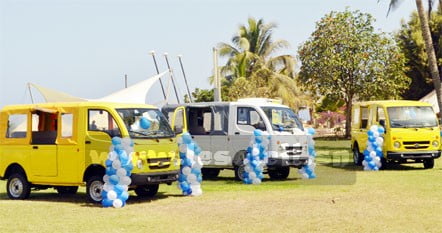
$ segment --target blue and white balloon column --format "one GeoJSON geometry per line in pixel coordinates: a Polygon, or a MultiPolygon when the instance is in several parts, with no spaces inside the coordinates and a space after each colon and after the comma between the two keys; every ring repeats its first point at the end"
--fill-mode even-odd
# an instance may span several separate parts
{"type": "Polygon", "coordinates": [[[308,135],[307,139],[308,151],[309,156],[308,163],[298,170],[298,173],[302,175],[303,178],[310,179],[316,178],[315,169],[316,165],[315,160],[316,156],[315,147],[315,143],[313,139],[313,135],[315,134],[315,130],[312,128],[308,128],[307,131],[307,135],[308,135]]]}
{"type": "Polygon", "coordinates": [[[261,184],[263,177],[263,171],[264,167],[267,163],[268,159],[268,154],[267,150],[268,142],[268,138],[264,137],[262,130],[254,130],[254,134],[252,138],[251,145],[247,149],[247,153],[245,158],[243,161],[244,165],[243,182],[246,184],[261,184]]]}
{"type": "Polygon", "coordinates": [[[364,159],[362,163],[364,168],[364,170],[368,170],[377,171],[381,168],[382,164],[381,160],[383,157],[383,153],[382,149],[384,140],[382,136],[383,135],[385,131],[383,127],[381,126],[373,125],[367,133],[368,137],[366,151],[365,149],[363,153],[364,155],[364,159]]]}
{"type": "Polygon", "coordinates": [[[132,161],[133,143],[130,138],[113,137],[112,142],[111,150],[108,156],[108,158],[105,162],[106,166],[106,173],[103,178],[104,183],[102,193],[103,198],[102,203],[103,207],[111,207],[120,208],[124,206],[126,202],[129,197],[128,190],[128,185],[130,185],[131,181],[130,175],[133,168],[132,161]]]}
{"type": "Polygon", "coordinates": [[[186,131],[178,141],[180,152],[181,165],[180,172],[178,180],[179,181],[178,185],[184,195],[189,196],[187,195],[197,196],[202,195],[202,191],[201,186],[202,178],[201,169],[203,165],[200,155],[201,149],[192,139],[191,135],[186,131]]]}

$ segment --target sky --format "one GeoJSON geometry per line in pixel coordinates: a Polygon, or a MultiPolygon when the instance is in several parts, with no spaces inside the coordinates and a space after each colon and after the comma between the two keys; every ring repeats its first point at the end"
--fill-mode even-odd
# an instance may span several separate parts
{"type": "MultiPolygon", "coordinates": [[[[246,24],[248,17],[261,18],[266,22],[276,23],[278,27],[274,30],[273,39],[286,39],[291,44],[291,48],[280,52],[297,56],[296,52],[300,44],[307,40],[315,29],[315,23],[331,11],[357,10],[373,15],[376,19],[374,25],[378,32],[393,32],[399,29],[402,18],[406,20],[415,9],[415,1],[403,1],[399,8],[387,15],[389,1],[384,0],[216,0],[0,0],[0,107],[11,104],[32,103],[26,84],[30,82],[83,98],[100,98],[124,87],[124,74],[128,75],[128,84],[132,85],[156,74],[155,68],[150,51],[155,51],[160,71],[168,69],[163,54],[167,53],[181,97],[186,91],[180,66],[177,56],[181,54],[185,72],[191,89],[200,88],[211,88],[207,78],[212,75],[213,65],[212,48],[221,42],[230,43],[240,24],[246,24]]],[[[158,83],[148,94],[147,103],[158,104],[164,99],[158,83]]],[[[175,97],[170,87],[170,102],[175,102],[175,97]]],[[[221,59],[218,65],[223,65],[225,60],[221,59]]],[[[167,84],[168,76],[162,79],[167,84]]],[[[34,89],[32,94],[37,95],[34,89]]]]}

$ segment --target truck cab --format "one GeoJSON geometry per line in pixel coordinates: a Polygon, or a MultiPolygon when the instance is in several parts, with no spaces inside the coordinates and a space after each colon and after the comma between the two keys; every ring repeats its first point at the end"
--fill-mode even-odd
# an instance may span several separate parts
{"type": "Polygon", "coordinates": [[[307,136],[297,115],[288,107],[270,99],[254,99],[244,99],[234,102],[214,102],[167,105],[162,108],[163,113],[170,119],[174,118],[178,121],[171,122],[173,127],[188,131],[203,150],[202,157],[204,163],[203,174],[206,178],[216,177],[222,169],[235,169],[235,178],[241,180],[244,167],[243,162],[245,153],[255,129],[262,130],[269,139],[268,149],[269,155],[267,166],[267,172],[272,179],[284,179],[288,177],[290,167],[300,167],[308,162],[307,145],[307,136]],[[179,114],[174,117],[174,112],[179,114]]]}
{"type": "Polygon", "coordinates": [[[156,107],[142,104],[127,104],[100,102],[73,102],[71,103],[52,103],[6,106],[0,112],[0,179],[7,179],[7,194],[12,199],[24,199],[28,197],[32,189],[44,189],[54,187],[60,194],[69,193],[76,193],[78,186],[86,186],[88,199],[93,202],[100,202],[105,170],[105,161],[108,157],[112,137],[130,138],[133,142],[132,164],[134,168],[131,176],[132,182],[129,187],[141,196],[152,196],[156,194],[159,184],[170,184],[177,179],[180,165],[176,136],[164,116],[156,107]],[[151,127],[147,130],[140,130],[136,125],[140,117],[147,117],[151,123],[151,127]]]}
{"type": "Polygon", "coordinates": [[[351,138],[354,163],[357,165],[361,165],[364,157],[363,152],[366,148],[368,139],[367,132],[372,125],[379,125],[383,126],[385,130],[383,148],[383,153],[384,157],[381,161],[384,168],[388,163],[423,163],[425,168],[434,168],[434,159],[439,158],[441,154],[440,145],[440,130],[437,118],[430,104],[417,101],[370,101],[354,103],[352,107],[352,125],[351,138]]]}

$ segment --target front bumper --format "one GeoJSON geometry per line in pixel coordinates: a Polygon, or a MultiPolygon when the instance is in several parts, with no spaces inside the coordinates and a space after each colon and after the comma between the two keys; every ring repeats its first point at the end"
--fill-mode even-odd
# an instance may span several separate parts
{"type": "Polygon", "coordinates": [[[283,167],[287,166],[294,167],[300,167],[308,163],[308,157],[299,157],[295,158],[269,158],[268,160],[267,167],[283,167]]]}
{"type": "Polygon", "coordinates": [[[178,178],[179,170],[174,170],[176,171],[159,172],[153,173],[142,173],[132,174],[131,177],[131,181],[132,179],[131,185],[143,185],[156,184],[167,183],[171,183],[177,180],[178,178]]]}
{"type": "Polygon", "coordinates": [[[439,158],[441,155],[441,151],[418,151],[416,152],[387,152],[387,154],[386,158],[390,160],[395,160],[414,159],[432,159],[439,158]]]}

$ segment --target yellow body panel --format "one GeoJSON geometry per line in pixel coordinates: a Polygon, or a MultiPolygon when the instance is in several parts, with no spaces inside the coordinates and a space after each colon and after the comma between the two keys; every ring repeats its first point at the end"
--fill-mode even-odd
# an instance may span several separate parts
{"type": "Polygon", "coordinates": [[[360,153],[363,152],[367,145],[367,132],[372,125],[380,125],[379,118],[379,111],[384,112],[385,124],[385,131],[383,149],[384,155],[386,152],[401,153],[408,153],[434,151],[440,151],[440,143],[436,146],[431,145],[435,141],[440,142],[440,131],[439,124],[437,127],[405,128],[394,128],[390,127],[390,121],[387,109],[390,107],[431,107],[431,105],[427,103],[418,101],[370,101],[368,102],[364,102],[354,103],[352,109],[352,129],[351,134],[352,146],[353,150],[357,144],[360,153]],[[400,142],[400,148],[394,147],[394,142],[400,142]],[[365,125],[361,119],[366,118],[367,122],[365,125]],[[416,148],[418,143],[420,147],[427,147],[425,148],[416,148]],[[368,114],[364,116],[364,111],[368,114]],[[406,145],[408,142],[409,146],[406,145]]]}
{"type": "MultiPolygon", "coordinates": [[[[0,178],[5,178],[8,167],[13,164],[21,166],[25,172],[29,182],[41,185],[84,185],[84,176],[87,169],[92,166],[99,166],[103,168],[111,146],[111,137],[106,133],[99,131],[88,131],[88,109],[97,109],[107,111],[114,119],[123,137],[129,137],[128,131],[123,121],[115,109],[120,108],[141,108],[158,109],[154,106],[142,104],[128,104],[97,102],[75,102],[73,103],[53,103],[6,106],[0,112],[0,178]],[[36,125],[32,126],[32,113],[38,111],[57,113],[57,131],[55,143],[49,144],[32,144],[32,127],[37,127],[36,125]],[[24,138],[7,138],[8,117],[13,114],[27,114],[26,134],[24,138]],[[72,132],[66,137],[62,132],[62,114],[68,114],[72,123],[72,132]]],[[[134,148],[133,161],[134,169],[131,173],[147,175],[160,172],[177,172],[180,166],[179,162],[178,147],[175,136],[168,138],[158,138],[134,139],[134,148]],[[143,153],[142,167],[137,167],[137,163],[143,153]]]]}

